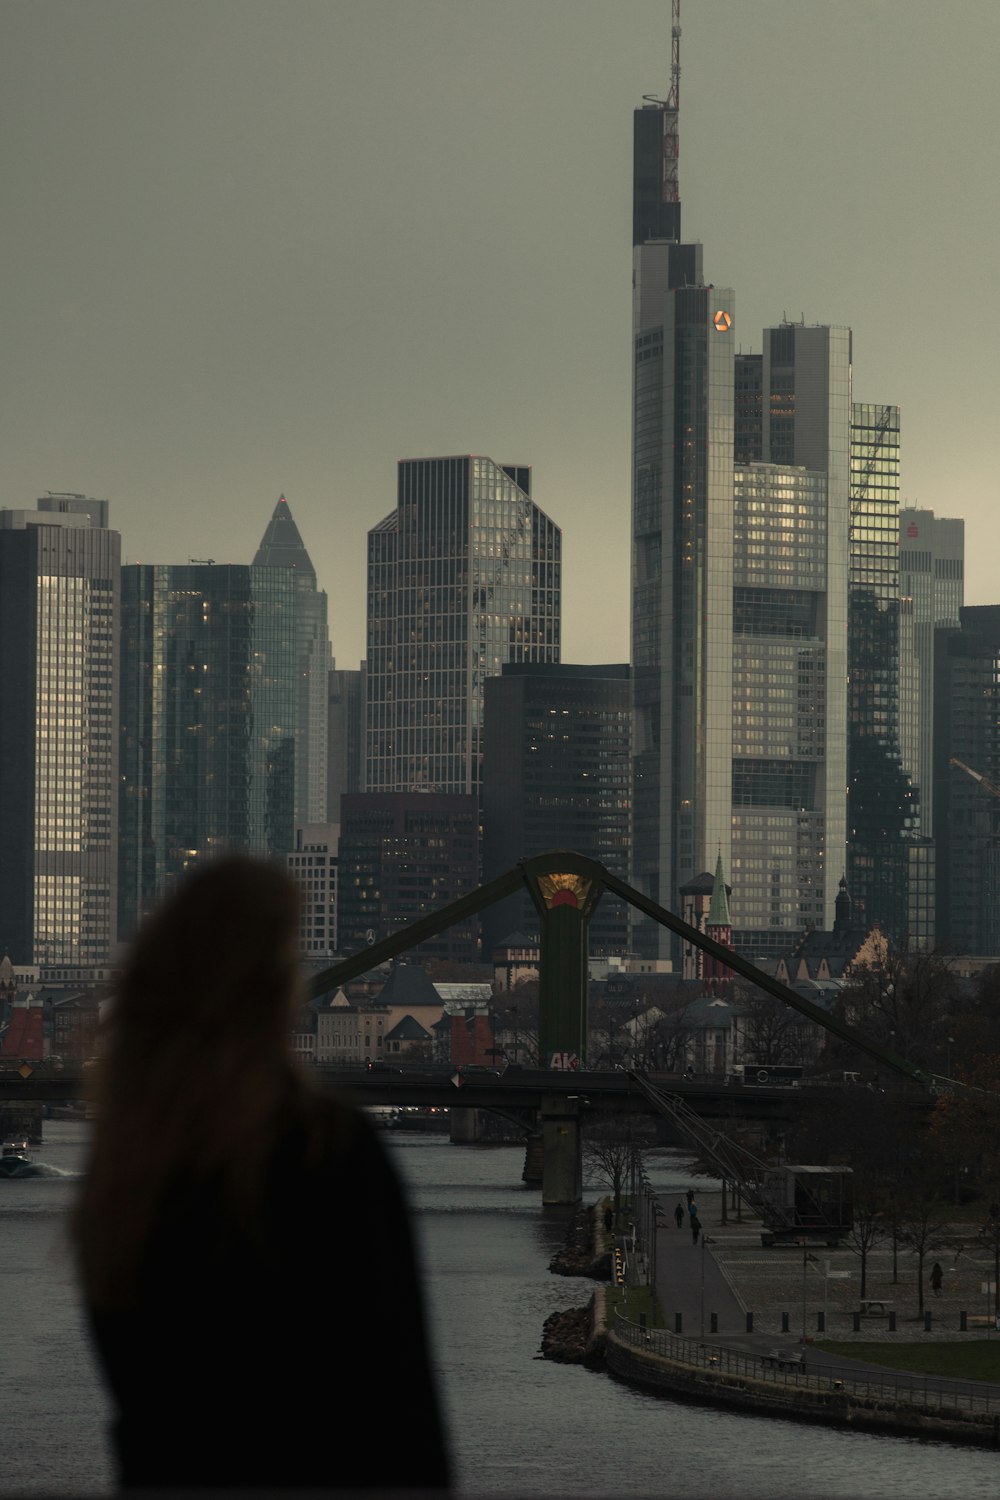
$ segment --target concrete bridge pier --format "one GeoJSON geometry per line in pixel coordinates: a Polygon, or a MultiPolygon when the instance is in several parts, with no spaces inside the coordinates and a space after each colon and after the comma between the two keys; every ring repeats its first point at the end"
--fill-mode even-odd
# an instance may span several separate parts
{"type": "Polygon", "coordinates": [[[582,1165],[579,1098],[543,1094],[540,1116],[543,1146],[542,1205],[576,1205],[582,1200],[582,1165]]]}

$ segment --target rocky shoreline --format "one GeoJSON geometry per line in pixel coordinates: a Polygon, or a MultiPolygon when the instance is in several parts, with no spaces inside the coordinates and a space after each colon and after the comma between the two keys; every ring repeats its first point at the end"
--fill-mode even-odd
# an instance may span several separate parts
{"type": "MultiPolygon", "coordinates": [[[[592,1296],[587,1304],[552,1313],[543,1326],[541,1353],[544,1358],[565,1363],[581,1364],[592,1369],[603,1369],[605,1344],[602,1290],[592,1296]]],[[[569,1228],[564,1245],[550,1263],[549,1269],[553,1274],[586,1278],[605,1283],[610,1281],[610,1257],[600,1244],[597,1205],[592,1205],[577,1214],[569,1228]]]]}

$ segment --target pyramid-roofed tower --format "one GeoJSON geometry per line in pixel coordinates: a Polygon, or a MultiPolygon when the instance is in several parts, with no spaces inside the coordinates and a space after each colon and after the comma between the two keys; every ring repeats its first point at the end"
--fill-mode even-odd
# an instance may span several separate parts
{"type": "Polygon", "coordinates": [[[276,504],[253,561],[254,566],[294,568],[308,587],[316,588],[316,573],[286,499],[282,493],[276,504]]]}
{"type": "Polygon", "coordinates": [[[317,588],[316,573],[284,494],[280,495],[253,560],[253,568],[287,570],[295,575],[295,624],[298,704],[295,743],[294,825],[298,828],[327,824],[327,766],[328,744],[327,709],[329,672],[332,665],[327,614],[327,595],[317,588]]]}
{"type": "Polygon", "coordinates": [[[710,906],[706,921],[706,930],[712,927],[731,929],[731,919],[726,882],[724,876],[721,850],[718,855],[710,906]]]}

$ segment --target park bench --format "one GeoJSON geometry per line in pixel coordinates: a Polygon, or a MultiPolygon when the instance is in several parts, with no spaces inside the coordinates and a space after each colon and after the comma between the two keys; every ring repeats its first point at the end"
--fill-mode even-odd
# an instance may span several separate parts
{"type": "Polygon", "coordinates": [[[761,1363],[766,1368],[776,1368],[783,1371],[787,1369],[805,1373],[805,1358],[803,1353],[799,1351],[785,1353],[773,1348],[770,1352],[761,1356],[761,1363]]]}
{"type": "Polygon", "coordinates": [[[861,1315],[885,1315],[894,1308],[894,1301],[880,1298],[862,1298],[859,1302],[859,1311],[861,1315]]]}

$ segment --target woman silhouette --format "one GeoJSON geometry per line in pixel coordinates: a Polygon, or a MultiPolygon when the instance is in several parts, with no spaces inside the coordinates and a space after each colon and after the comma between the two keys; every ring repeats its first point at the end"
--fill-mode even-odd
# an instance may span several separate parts
{"type": "Polygon", "coordinates": [[[447,1462],[425,1341],[422,1305],[405,1205],[395,1176],[362,1116],[308,1087],[289,1056],[289,1031],[297,988],[298,892],[282,870],[249,859],[227,858],[203,867],[146,923],[132,948],[112,1005],[97,1090],[93,1146],[76,1220],[79,1261],[92,1328],[119,1414],[114,1432],[124,1486],[183,1487],[444,1488],[447,1462]],[[392,1375],[391,1443],[374,1438],[375,1426],[385,1421],[388,1372],[392,1375]]]}

